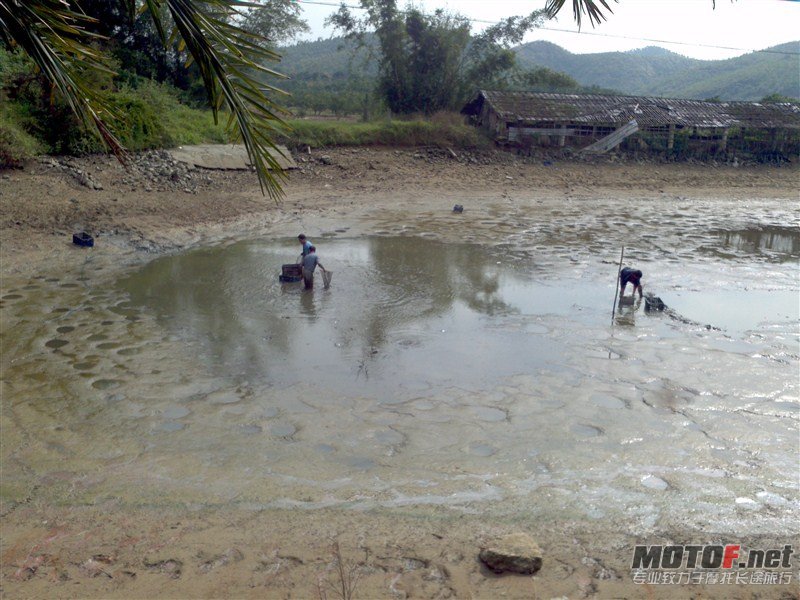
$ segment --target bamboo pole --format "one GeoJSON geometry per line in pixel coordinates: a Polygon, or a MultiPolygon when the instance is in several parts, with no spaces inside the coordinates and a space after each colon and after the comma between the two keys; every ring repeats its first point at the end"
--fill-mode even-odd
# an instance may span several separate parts
{"type": "Polygon", "coordinates": [[[624,257],[624,244],[621,250],[621,255],[619,264],[618,271],[615,283],[615,293],[614,304],[612,308],[612,319],[611,324],[613,327],[614,321],[614,315],[616,310],[617,302],[617,298],[619,291],[620,286],[619,281],[622,265],[624,257]]]}

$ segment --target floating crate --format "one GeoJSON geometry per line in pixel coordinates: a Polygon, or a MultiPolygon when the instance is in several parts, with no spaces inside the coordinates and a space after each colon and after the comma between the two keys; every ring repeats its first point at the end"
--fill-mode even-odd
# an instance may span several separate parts
{"type": "Polygon", "coordinates": [[[278,279],[282,282],[299,282],[302,278],[302,265],[291,263],[293,264],[286,264],[282,265],[282,269],[278,279]]]}

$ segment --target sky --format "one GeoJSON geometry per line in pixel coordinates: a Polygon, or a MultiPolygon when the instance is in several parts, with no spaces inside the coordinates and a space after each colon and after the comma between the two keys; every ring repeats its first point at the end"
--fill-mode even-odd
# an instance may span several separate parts
{"type": "MultiPolygon", "coordinates": [[[[607,20],[594,28],[586,20],[580,33],[573,20],[571,0],[567,1],[557,19],[545,22],[544,27],[527,34],[525,42],[540,40],[549,41],[577,54],[632,50],[648,46],[658,46],[688,57],[707,60],[726,59],[792,41],[800,40],[800,0],[716,0],[716,9],[712,0],[619,0],[618,4],[608,0],[614,13],[608,15],[607,20]]],[[[414,0],[411,4],[427,12],[443,8],[475,20],[474,27],[476,32],[487,25],[481,21],[495,22],[506,17],[525,14],[544,7],[546,0],[414,0]]],[[[333,30],[324,26],[324,19],[338,8],[336,0],[297,0],[312,31],[305,39],[329,38],[336,35],[333,30]]],[[[357,5],[357,0],[346,0],[347,5],[357,5]]],[[[401,7],[407,5],[403,0],[398,0],[401,7]]]]}

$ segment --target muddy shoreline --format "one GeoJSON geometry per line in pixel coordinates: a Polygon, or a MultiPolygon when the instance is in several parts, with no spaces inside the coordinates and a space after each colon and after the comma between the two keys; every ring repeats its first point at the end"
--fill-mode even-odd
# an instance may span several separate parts
{"type": "MultiPolygon", "coordinates": [[[[258,506],[237,501],[234,489],[228,502],[209,504],[160,502],[158,497],[131,499],[103,497],[88,500],[102,473],[51,470],[45,477],[5,481],[2,511],[2,595],[10,598],[85,597],[238,597],[337,598],[336,541],[342,561],[360,573],[353,598],[572,597],[661,597],[786,598],[797,589],[789,586],[637,585],[631,581],[630,558],[634,543],[738,543],[751,548],[781,547],[787,540],[780,534],[717,532],[693,529],[680,521],[634,534],[602,519],[590,520],[566,514],[564,520],[548,521],[519,511],[487,515],[478,504],[472,511],[432,505],[363,509],[354,496],[351,507],[321,508],[258,506]],[[533,536],[544,550],[544,569],[534,577],[494,576],[477,561],[478,550],[495,536],[521,531],[533,536]]],[[[711,200],[737,206],[758,199],[785,203],[787,214],[797,210],[798,168],[592,162],[524,161],[508,155],[490,155],[467,164],[412,151],[354,149],[315,153],[297,162],[303,168],[291,174],[280,205],[262,196],[251,173],[199,172],[194,183],[171,186],[172,172],[156,175],[154,184],[128,175],[107,158],[90,158],[74,163],[103,188],[89,190],[71,175],[41,162],[3,174],[0,184],[0,271],[3,292],[52,277],[78,276],[98,286],[129,268],[184,249],[254,237],[288,238],[303,230],[312,238],[343,229],[350,235],[423,235],[440,241],[490,245],[511,243],[523,221],[557,222],[566,206],[592,205],[598,197],[612,209],[615,203],[645,203],[654,211],[711,200]],[[74,230],[89,230],[97,237],[94,249],[80,249],[70,243],[74,230]],[[464,214],[452,215],[453,204],[464,205],[464,214]]],[[[4,472],[17,471],[35,441],[24,438],[3,449],[4,472]]],[[[31,350],[6,338],[3,371],[17,356],[31,350]]],[[[3,379],[3,405],[14,405],[18,382],[3,379]]],[[[613,246],[631,239],[621,226],[613,246]]],[[[111,472],[125,463],[110,462],[111,472]]]]}
{"type": "Polygon", "coordinates": [[[289,236],[297,229],[318,235],[327,224],[371,218],[395,209],[446,212],[458,203],[480,216],[487,201],[533,195],[548,200],[587,201],[599,195],[633,201],[646,196],[658,211],[657,199],[704,198],[784,198],[789,202],[798,200],[800,166],[722,166],[714,164],[655,163],[596,159],[590,162],[526,159],[495,151],[466,164],[413,151],[384,149],[342,149],[297,156],[300,168],[287,174],[284,197],[275,201],[261,194],[254,174],[236,171],[193,170],[188,188],[171,181],[169,168],[161,174],[134,166],[123,167],[110,157],[100,156],[68,160],[69,170],[54,168],[51,159],[29,162],[23,170],[5,170],[0,181],[0,276],[26,276],[73,267],[85,260],[86,252],[72,245],[72,233],[86,230],[97,238],[97,249],[120,260],[147,261],[155,255],[216,242],[231,236],[239,238],[275,232],[289,236]],[[102,189],[88,189],[73,173],[87,174],[102,189]]]}

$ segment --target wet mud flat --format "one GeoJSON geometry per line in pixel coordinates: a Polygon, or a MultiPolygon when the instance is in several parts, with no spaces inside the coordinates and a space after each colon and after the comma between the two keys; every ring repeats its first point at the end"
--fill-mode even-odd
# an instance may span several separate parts
{"type": "MultiPolygon", "coordinates": [[[[798,314],[798,221],[782,201],[754,200],[746,205],[677,201],[656,215],[643,206],[600,199],[593,205],[521,199],[517,206],[494,203],[474,215],[378,210],[353,229],[320,223],[313,240],[334,276],[332,288],[309,291],[277,282],[280,264],[294,259],[297,243],[277,233],[157,259],[101,282],[90,271],[9,282],[3,288],[3,423],[3,463],[4,587],[13,595],[135,595],[160,586],[191,596],[211,595],[234,583],[243,596],[294,590],[302,597],[316,594],[316,580],[331,574],[330,539],[338,538],[349,560],[362,564],[364,596],[432,596],[637,593],[628,568],[634,542],[782,544],[797,536],[798,314]],[[545,550],[545,569],[534,578],[492,577],[474,561],[479,545],[494,534],[529,531],[545,550]],[[687,320],[644,314],[641,305],[613,311],[618,246],[637,239],[627,256],[645,272],[645,284],[687,320]]],[[[753,588],[710,588],[704,594],[732,598],[753,588]]],[[[763,597],[779,597],[786,587],[758,588],[763,597]]]]}

